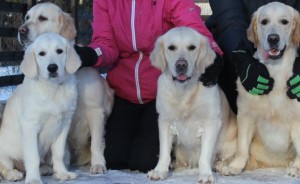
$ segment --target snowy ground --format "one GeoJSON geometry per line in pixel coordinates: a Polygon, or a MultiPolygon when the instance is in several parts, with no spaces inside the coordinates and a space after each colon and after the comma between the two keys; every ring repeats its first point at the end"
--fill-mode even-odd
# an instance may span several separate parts
{"type": "MultiPolygon", "coordinates": [[[[163,181],[150,181],[144,173],[128,171],[123,171],[109,170],[108,173],[101,175],[92,175],[87,172],[77,169],[71,169],[80,175],[77,180],[61,182],[54,180],[51,176],[47,177],[42,177],[43,182],[46,184],[55,184],[59,183],[70,184],[82,184],[86,183],[91,184],[195,184],[197,179],[197,175],[196,170],[189,170],[177,172],[171,172],[169,177],[163,181]]],[[[261,169],[259,170],[251,171],[247,171],[237,176],[221,176],[215,173],[214,173],[218,184],[300,184],[300,179],[293,178],[286,176],[284,169],[261,169]]],[[[16,182],[12,183],[3,181],[0,183],[11,184],[20,184],[25,182],[16,182]]]]}

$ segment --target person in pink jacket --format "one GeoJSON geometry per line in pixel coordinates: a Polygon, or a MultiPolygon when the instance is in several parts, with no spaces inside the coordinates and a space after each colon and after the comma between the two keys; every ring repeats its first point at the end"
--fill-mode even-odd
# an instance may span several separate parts
{"type": "Polygon", "coordinates": [[[115,100],[112,112],[107,122],[106,127],[105,141],[106,147],[104,151],[107,167],[110,169],[128,169],[146,172],[154,168],[158,160],[159,146],[158,125],[158,115],[156,111],[155,104],[157,89],[157,80],[161,72],[152,66],[149,59],[149,55],[153,48],[157,38],[172,28],[182,26],[187,26],[195,29],[207,37],[218,56],[214,63],[208,67],[203,75],[199,79],[206,87],[216,85],[222,62],[222,52],[213,39],[212,34],[209,32],[200,16],[200,8],[191,0],[93,0],[93,19],[92,23],[93,33],[91,44],[85,47],[74,46],[77,52],[81,58],[84,66],[105,67],[111,67],[107,74],[107,80],[110,86],[115,92],[115,100]]]}

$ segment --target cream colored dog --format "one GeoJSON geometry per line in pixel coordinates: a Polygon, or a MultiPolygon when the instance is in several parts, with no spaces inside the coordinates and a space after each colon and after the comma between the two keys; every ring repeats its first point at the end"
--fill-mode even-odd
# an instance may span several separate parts
{"type": "Polygon", "coordinates": [[[237,103],[238,107],[237,125],[238,129],[238,139],[237,151],[234,158],[228,166],[219,167],[219,173],[226,175],[233,175],[238,174],[245,169],[253,169],[267,167],[287,167],[287,174],[296,177],[300,177],[300,103],[296,100],[292,100],[286,95],[287,89],[286,82],[292,74],[293,64],[297,55],[297,49],[300,39],[300,17],[298,12],[289,6],[277,2],[273,2],[261,7],[254,13],[251,24],[248,30],[248,37],[257,47],[257,51],[254,56],[266,66],[271,76],[274,80],[274,86],[271,92],[267,95],[251,95],[243,88],[239,79],[237,83],[238,87],[238,99],[237,103]],[[274,39],[270,39],[271,36],[276,38],[276,43],[274,43],[274,39]],[[270,59],[273,57],[277,57],[277,59],[270,59]]]}
{"type": "Polygon", "coordinates": [[[63,161],[66,141],[71,122],[72,117],[75,111],[77,96],[76,80],[75,73],[81,65],[81,61],[73,48],[66,39],[55,33],[48,33],[38,37],[27,49],[23,60],[20,67],[25,76],[23,83],[18,86],[8,101],[4,111],[3,119],[0,131],[0,171],[5,180],[15,181],[23,179],[23,173],[13,168],[15,161],[24,161],[26,172],[25,184],[35,184],[42,183],[40,176],[39,166],[50,149],[52,153],[52,160],[55,177],[61,180],[76,179],[76,173],[68,172],[63,161]]]}
{"type": "MultiPolygon", "coordinates": [[[[103,154],[104,146],[104,127],[106,119],[111,112],[113,101],[113,92],[109,87],[105,79],[99,75],[96,69],[89,67],[85,67],[76,72],[78,83],[78,102],[70,130],[68,141],[71,152],[72,164],[79,165],[83,165],[91,163],[91,167],[90,172],[94,174],[106,172],[105,161],[103,154]]],[[[42,3],[36,5],[29,10],[26,15],[24,24],[19,29],[19,39],[25,46],[29,45],[40,35],[47,32],[55,32],[60,34],[71,42],[74,42],[76,31],[72,17],[68,14],[63,12],[58,6],[52,3],[42,3]]]]}
{"type": "Polygon", "coordinates": [[[222,157],[224,156],[218,151],[221,146],[229,148],[234,147],[235,143],[230,143],[222,144],[222,138],[218,139],[220,133],[224,137],[229,128],[230,109],[223,93],[217,85],[209,88],[203,86],[199,79],[204,70],[208,65],[212,64],[215,58],[215,53],[210,47],[206,38],[193,29],[185,27],[173,28],[157,40],[153,51],[150,56],[151,61],[154,66],[162,70],[162,74],[159,78],[158,83],[158,91],[156,105],[159,116],[159,129],[160,151],[159,160],[156,168],[148,173],[148,177],[153,180],[165,179],[168,173],[171,160],[171,155],[172,144],[175,144],[174,152],[176,157],[175,164],[175,168],[199,168],[199,183],[213,183],[214,179],[212,171],[212,164],[215,158],[215,153],[222,157]]]}

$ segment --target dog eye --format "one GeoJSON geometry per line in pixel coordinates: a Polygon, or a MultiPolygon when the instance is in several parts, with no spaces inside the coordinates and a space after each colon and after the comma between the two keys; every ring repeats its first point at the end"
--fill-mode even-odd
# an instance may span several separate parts
{"type": "Polygon", "coordinates": [[[267,19],[263,19],[261,22],[262,25],[265,25],[269,22],[268,21],[267,19]]]}
{"type": "Polygon", "coordinates": [[[169,50],[173,51],[177,48],[173,45],[170,45],[168,48],[169,50]]]}
{"type": "Polygon", "coordinates": [[[27,20],[31,17],[27,15],[26,17],[25,15],[25,20],[27,20]]]}
{"type": "Polygon", "coordinates": [[[194,45],[190,45],[188,48],[188,50],[192,51],[193,50],[196,48],[194,45]]]}
{"type": "Polygon", "coordinates": [[[62,49],[58,49],[56,50],[57,54],[59,54],[63,53],[63,50],[62,49]]]}
{"type": "Polygon", "coordinates": [[[288,24],[290,22],[288,20],[284,19],[280,21],[282,22],[281,23],[284,25],[288,24]]]}
{"type": "Polygon", "coordinates": [[[48,18],[43,16],[40,16],[38,17],[39,21],[44,21],[48,20],[48,18]]]}
{"type": "Polygon", "coordinates": [[[43,51],[42,51],[40,52],[39,53],[40,56],[45,56],[47,54],[43,51]]]}

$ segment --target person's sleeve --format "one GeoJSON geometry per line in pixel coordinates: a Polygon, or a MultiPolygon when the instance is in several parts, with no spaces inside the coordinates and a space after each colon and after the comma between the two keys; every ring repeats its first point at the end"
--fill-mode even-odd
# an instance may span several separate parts
{"type": "Polygon", "coordinates": [[[112,26],[110,20],[107,5],[107,1],[105,0],[94,0],[93,3],[93,19],[92,24],[93,34],[91,43],[89,46],[95,49],[96,52],[98,56],[98,60],[95,66],[96,67],[104,67],[113,65],[117,60],[118,56],[118,47],[117,47],[114,35],[112,26]]]}
{"type": "Polygon", "coordinates": [[[245,14],[242,0],[210,0],[209,2],[213,13],[215,26],[217,30],[218,38],[218,43],[224,51],[226,53],[231,53],[238,45],[242,40],[248,48],[252,50],[252,45],[247,38],[247,29],[249,24],[245,16],[245,14]]]}
{"type": "Polygon", "coordinates": [[[167,13],[166,17],[175,27],[184,26],[190,27],[196,30],[207,37],[213,50],[219,54],[219,55],[223,55],[223,53],[219,47],[214,40],[212,35],[205,25],[204,22],[201,17],[200,12],[201,14],[200,8],[195,4],[193,0],[169,0],[167,5],[168,10],[167,8],[166,14],[167,13]]]}
{"type": "Polygon", "coordinates": [[[300,0],[296,1],[296,4],[294,8],[300,13],[300,1],[298,1],[300,0]]]}

